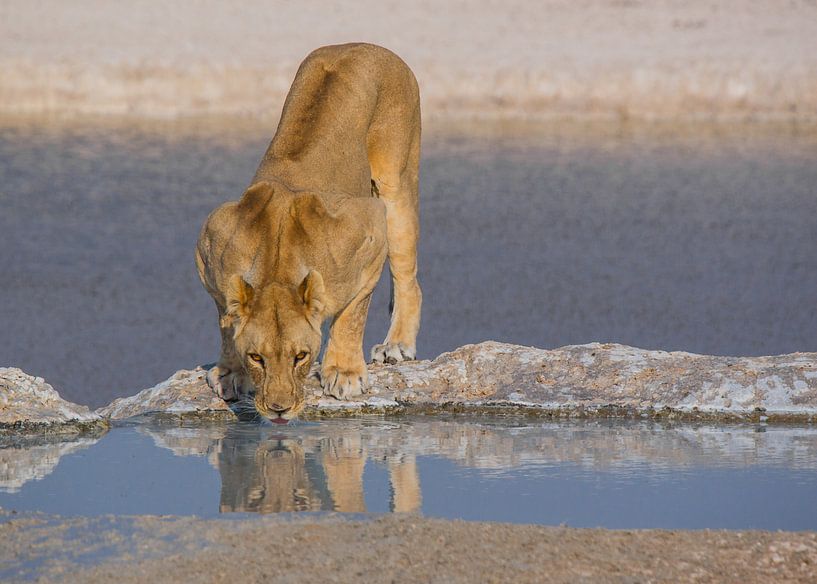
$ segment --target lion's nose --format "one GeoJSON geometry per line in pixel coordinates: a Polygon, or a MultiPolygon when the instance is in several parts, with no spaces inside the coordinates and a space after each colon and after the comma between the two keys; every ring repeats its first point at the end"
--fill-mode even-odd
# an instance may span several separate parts
{"type": "Polygon", "coordinates": [[[291,408],[287,407],[284,407],[276,403],[270,403],[266,406],[277,413],[283,413],[289,410],[291,408]]]}

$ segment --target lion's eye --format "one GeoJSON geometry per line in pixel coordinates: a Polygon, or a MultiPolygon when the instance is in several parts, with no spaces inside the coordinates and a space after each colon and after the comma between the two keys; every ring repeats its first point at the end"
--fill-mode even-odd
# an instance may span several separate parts
{"type": "Polygon", "coordinates": [[[297,354],[296,353],[295,360],[296,364],[302,361],[307,358],[308,354],[307,352],[303,351],[302,351],[297,354]]]}
{"type": "Polygon", "coordinates": [[[253,353],[248,353],[248,357],[253,361],[259,364],[263,364],[263,359],[259,354],[253,353]]]}

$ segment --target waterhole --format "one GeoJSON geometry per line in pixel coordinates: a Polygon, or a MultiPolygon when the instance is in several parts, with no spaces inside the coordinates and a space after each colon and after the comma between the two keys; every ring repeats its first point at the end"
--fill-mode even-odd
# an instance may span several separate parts
{"type": "Polygon", "coordinates": [[[710,528],[810,530],[817,529],[817,508],[812,503],[817,495],[817,433],[806,427],[750,425],[721,426],[622,421],[538,422],[456,417],[433,420],[422,418],[330,420],[282,427],[243,422],[169,424],[149,421],[114,428],[100,438],[5,438],[0,445],[0,506],[7,511],[39,511],[58,515],[149,514],[194,515],[204,517],[301,512],[383,513],[405,512],[443,518],[611,528],[710,528]]]}

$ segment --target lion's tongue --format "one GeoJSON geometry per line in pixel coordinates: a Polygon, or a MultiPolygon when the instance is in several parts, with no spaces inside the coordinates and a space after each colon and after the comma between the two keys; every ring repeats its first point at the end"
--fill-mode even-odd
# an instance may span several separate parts
{"type": "Polygon", "coordinates": [[[287,424],[288,422],[288,420],[284,418],[280,417],[276,417],[278,418],[271,419],[272,422],[278,424],[287,424]]]}

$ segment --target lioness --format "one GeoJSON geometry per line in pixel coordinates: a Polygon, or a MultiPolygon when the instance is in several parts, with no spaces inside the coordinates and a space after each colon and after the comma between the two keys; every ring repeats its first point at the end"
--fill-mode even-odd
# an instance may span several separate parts
{"type": "Polygon", "coordinates": [[[208,372],[208,383],[224,400],[235,400],[254,391],[256,410],[273,421],[284,422],[298,415],[304,404],[303,384],[321,348],[321,324],[331,317],[330,336],[319,373],[324,393],[342,399],[359,395],[367,389],[368,375],[362,349],[363,334],[371,295],[388,254],[392,280],[392,316],[385,342],[372,348],[371,357],[375,362],[393,362],[415,358],[422,294],[417,280],[418,184],[421,127],[418,85],[412,72],[399,57],[384,48],[364,43],[321,47],[309,55],[300,66],[284,104],[278,128],[249,187],[239,201],[224,203],[207,218],[198,241],[196,259],[200,279],[217,304],[222,341],[219,364],[208,372]]]}

